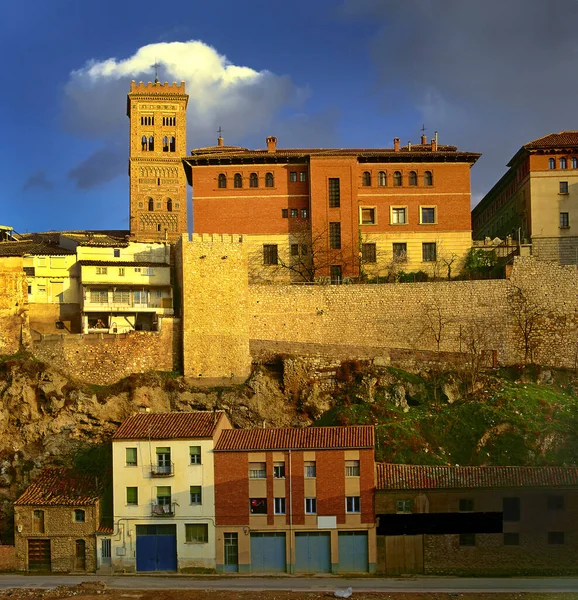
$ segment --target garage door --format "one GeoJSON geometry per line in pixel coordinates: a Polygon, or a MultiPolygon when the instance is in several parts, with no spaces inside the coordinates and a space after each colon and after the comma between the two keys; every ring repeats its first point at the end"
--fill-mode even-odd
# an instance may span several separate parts
{"type": "Polygon", "coordinates": [[[286,572],[286,558],[285,533],[251,533],[251,568],[252,572],[286,572]]]}
{"type": "Polygon", "coordinates": [[[140,572],[163,571],[177,571],[176,537],[176,525],[136,525],[136,570],[140,572]]]}
{"type": "Polygon", "coordinates": [[[29,570],[34,571],[51,571],[51,561],[50,540],[46,539],[28,539],[28,560],[29,570]]]}
{"type": "Polygon", "coordinates": [[[352,531],[350,532],[339,532],[338,537],[339,563],[339,573],[350,572],[368,572],[368,536],[367,532],[361,531],[352,531]]]}
{"type": "Polygon", "coordinates": [[[331,572],[330,532],[300,532],[295,534],[295,568],[296,572],[305,573],[312,573],[331,572]]]}

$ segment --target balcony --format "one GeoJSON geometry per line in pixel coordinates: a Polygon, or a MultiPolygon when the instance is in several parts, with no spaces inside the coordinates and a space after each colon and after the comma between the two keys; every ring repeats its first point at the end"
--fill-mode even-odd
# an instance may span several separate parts
{"type": "Polygon", "coordinates": [[[174,475],[174,463],[171,463],[167,465],[151,465],[151,472],[150,470],[151,477],[156,478],[170,477],[174,475]]]}
{"type": "Polygon", "coordinates": [[[165,518],[169,517],[173,517],[175,514],[175,509],[176,503],[160,504],[151,501],[151,517],[165,518]]]}

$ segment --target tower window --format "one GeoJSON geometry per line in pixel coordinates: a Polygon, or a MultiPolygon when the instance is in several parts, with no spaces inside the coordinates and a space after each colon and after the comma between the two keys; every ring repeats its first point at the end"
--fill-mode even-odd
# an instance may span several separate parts
{"type": "Polygon", "coordinates": [[[401,186],[402,184],[402,175],[400,171],[395,171],[393,177],[393,185],[396,186],[401,186]]]}
{"type": "Polygon", "coordinates": [[[152,136],[149,137],[148,146],[148,150],[150,151],[154,151],[154,137],[152,136]]]}
{"type": "Polygon", "coordinates": [[[242,177],[240,173],[236,173],[234,176],[234,187],[237,188],[242,188],[242,177]]]}
{"type": "Polygon", "coordinates": [[[148,149],[148,142],[147,137],[143,135],[141,139],[142,147],[142,151],[147,151],[148,149]]]}
{"type": "Polygon", "coordinates": [[[163,152],[168,152],[169,150],[169,141],[167,136],[166,135],[163,139],[163,152]]]}
{"type": "Polygon", "coordinates": [[[433,184],[433,175],[431,171],[425,171],[424,176],[424,185],[427,186],[432,186],[433,184]]]}
{"type": "Polygon", "coordinates": [[[562,159],[561,157],[559,161],[560,169],[566,169],[567,167],[567,159],[563,157],[562,159]]]}
{"type": "Polygon", "coordinates": [[[160,232],[161,230],[161,225],[159,222],[157,225],[157,231],[160,232]]]}
{"type": "Polygon", "coordinates": [[[258,188],[258,178],[257,173],[252,173],[250,174],[249,183],[250,187],[258,188]]]}
{"type": "Polygon", "coordinates": [[[172,212],[173,208],[172,198],[168,198],[167,201],[167,210],[168,212],[172,212]]]}
{"type": "Polygon", "coordinates": [[[176,150],[176,139],[173,135],[170,139],[170,152],[175,152],[176,150]]]}
{"type": "Polygon", "coordinates": [[[265,178],[265,186],[268,187],[274,187],[274,178],[273,173],[269,172],[267,172],[265,178]]]}
{"type": "Polygon", "coordinates": [[[409,176],[409,185],[412,186],[417,186],[417,173],[414,171],[410,171],[409,176]]]}
{"type": "Polygon", "coordinates": [[[555,169],[556,167],[556,163],[554,158],[549,158],[548,161],[548,168],[551,169],[555,169]]]}
{"type": "Polygon", "coordinates": [[[378,174],[378,186],[386,186],[387,184],[386,174],[384,171],[380,171],[378,174]]]}
{"type": "Polygon", "coordinates": [[[225,174],[222,173],[218,175],[218,188],[226,188],[227,186],[227,179],[225,174]]]}
{"type": "Polygon", "coordinates": [[[365,186],[371,186],[371,176],[370,172],[366,171],[364,171],[362,177],[362,185],[365,186]]]}
{"type": "Polygon", "coordinates": [[[148,201],[148,210],[149,212],[153,212],[154,210],[154,200],[151,198],[149,198],[148,201]]]}

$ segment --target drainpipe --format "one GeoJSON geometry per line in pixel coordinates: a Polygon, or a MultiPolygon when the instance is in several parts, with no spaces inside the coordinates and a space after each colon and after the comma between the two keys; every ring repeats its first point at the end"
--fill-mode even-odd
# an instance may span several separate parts
{"type": "Polygon", "coordinates": [[[290,448],[288,452],[289,482],[290,505],[289,520],[290,546],[290,573],[294,573],[293,546],[293,521],[292,517],[293,509],[292,482],[292,473],[291,452],[290,448]]]}

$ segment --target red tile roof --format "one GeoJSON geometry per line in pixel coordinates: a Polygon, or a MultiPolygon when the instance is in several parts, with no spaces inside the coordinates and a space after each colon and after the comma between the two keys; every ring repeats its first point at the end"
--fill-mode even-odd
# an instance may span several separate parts
{"type": "Polygon", "coordinates": [[[29,486],[23,494],[16,500],[15,505],[69,506],[85,506],[95,504],[102,492],[95,477],[91,475],[79,474],[64,468],[46,468],[41,473],[29,486]]]}
{"type": "Polygon", "coordinates": [[[223,431],[213,451],[279,450],[288,449],[326,449],[349,448],[372,448],[374,444],[374,426],[350,426],[348,427],[318,427],[296,428],[262,428],[246,430],[240,429],[223,431]]]}
{"type": "Polygon", "coordinates": [[[74,252],[51,243],[47,243],[41,240],[35,239],[22,240],[5,242],[0,242],[0,256],[22,256],[26,255],[39,256],[50,256],[73,255],[74,252]]]}
{"type": "Polygon", "coordinates": [[[191,412],[151,413],[141,413],[134,415],[123,422],[113,436],[113,440],[132,439],[152,439],[156,440],[177,439],[212,438],[220,419],[224,417],[224,411],[193,411],[191,412]]]}
{"type": "Polygon", "coordinates": [[[507,467],[497,466],[474,467],[407,465],[398,464],[376,463],[376,490],[415,490],[440,489],[485,488],[528,487],[543,487],[578,486],[578,467],[534,467],[512,466],[507,467]]]}
{"type": "Polygon", "coordinates": [[[578,146],[578,131],[571,130],[567,131],[563,131],[558,133],[552,133],[532,141],[524,145],[524,148],[529,149],[563,148],[569,146],[578,146]]]}
{"type": "Polygon", "coordinates": [[[111,260],[81,260],[77,262],[81,266],[109,266],[116,267],[114,266],[137,267],[163,267],[167,268],[171,266],[164,262],[154,262],[118,260],[109,259],[111,260]]]}

